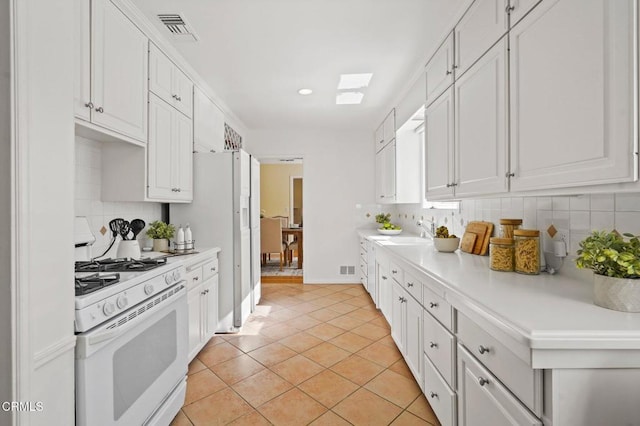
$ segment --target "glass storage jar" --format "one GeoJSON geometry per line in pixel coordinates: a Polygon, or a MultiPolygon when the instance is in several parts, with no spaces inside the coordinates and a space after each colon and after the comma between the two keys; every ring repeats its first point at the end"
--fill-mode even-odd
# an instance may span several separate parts
{"type": "Polygon", "coordinates": [[[522,224],[522,219],[500,219],[500,236],[504,238],[513,238],[514,236],[513,232],[518,229],[519,229],[522,224]]]}
{"type": "Polygon", "coordinates": [[[540,248],[539,241],[540,232],[536,230],[519,229],[514,231],[515,249],[515,271],[519,273],[535,275],[540,273],[540,248]]]}
{"type": "Polygon", "coordinates": [[[505,271],[509,272],[514,271],[514,259],[515,253],[514,238],[501,238],[495,237],[490,239],[490,269],[497,271],[505,271]]]}

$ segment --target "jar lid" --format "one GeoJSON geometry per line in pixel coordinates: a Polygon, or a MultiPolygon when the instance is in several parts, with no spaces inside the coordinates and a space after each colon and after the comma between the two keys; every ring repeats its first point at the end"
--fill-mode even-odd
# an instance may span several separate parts
{"type": "Polygon", "coordinates": [[[521,225],[523,221],[522,219],[500,219],[500,224],[503,225],[521,225]]]}
{"type": "Polygon", "coordinates": [[[493,237],[489,239],[491,244],[506,245],[513,245],[514,243],[514,239],[512,238],[493,237]]]}
{"type": "Polygon", "coordinates": [[[539,230],[525,229],[520,229],[518,230],[514,230],[514,236],[529,237],[539,237],[540,233],[540,231],[539,230]]]}

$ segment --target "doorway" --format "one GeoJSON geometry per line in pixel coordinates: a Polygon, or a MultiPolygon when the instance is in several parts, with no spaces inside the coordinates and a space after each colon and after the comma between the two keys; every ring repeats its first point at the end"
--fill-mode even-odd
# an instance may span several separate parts
{"type": "Polygon", "coordinates": [[[266,283],[303,283],[304,260],[303,239],[304,234],[303,169],[302,158],[294,159],[261,159],[260,174],[260,187],[261,231],[262,249],[275,252],[263,252],[261,266],[261,282],[266,283]],[[278,219],[280,230],[273,230],[274,224],[273,219],[278,219]],[[278,251],[278,243],[283,245],[282,256],[278,251]]]}

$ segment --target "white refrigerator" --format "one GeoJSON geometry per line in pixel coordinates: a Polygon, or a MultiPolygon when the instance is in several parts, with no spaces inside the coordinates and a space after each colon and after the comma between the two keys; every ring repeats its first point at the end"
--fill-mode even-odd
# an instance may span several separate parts
{"type": "MultiPolygon", "coordinates": [[[[260,267],[259,236],[259,219],[257,228],[258,255],[252,248],[252,230],[251,219],[255,214],[259,217],[259,183],[253,186],[251,180],[252,162],[249,154],[243,150],[214,153],[193,153],[193,202],[189,204],[171,204],[170,209],[170,222],[176,225],[189,223],[192,230],[196,250],[200,247],[220,247],[219,262],[219,274],[218,333],[236,333],[244,323],[257,302],[254,290],[256,286],[251,272],[256,259],[260,267]],[[251,202],[251,189],[258,200],[256,207],[251,202]],[[257,213],[250,211],[257,208],[257,213]]],[[[258,283],[257,296],[259,300],[260,287],[258,283]]]]}

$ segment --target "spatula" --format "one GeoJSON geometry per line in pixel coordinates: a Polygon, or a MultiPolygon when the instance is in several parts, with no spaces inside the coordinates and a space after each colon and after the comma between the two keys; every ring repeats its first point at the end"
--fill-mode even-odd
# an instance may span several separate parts
{"type": "Polygon", "coordinates": [[[143,220],[139,219],[135,219],[131,221],[130,226],[131,230],[133,234],[132,240],[135,240],[138,234],[143,230],[146,225],[146,224],[143,220]]]}

